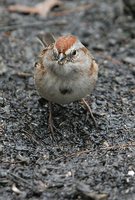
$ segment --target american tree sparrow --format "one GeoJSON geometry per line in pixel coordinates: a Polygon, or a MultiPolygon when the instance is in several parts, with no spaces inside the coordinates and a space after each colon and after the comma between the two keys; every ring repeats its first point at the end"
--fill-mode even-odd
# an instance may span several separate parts
{"type": "MultiPolygon", "coordinates": [[[[68,104],[75,101],[82,99],[84,103],[87,107],[90,113],[93,120],[95,121],[90,108],[87,102],[83,98],[91,94],[95,86],[98,74],[98,66],[95,61],[93,57],[89,51],[79,40],[76,36],[70,35],[62,36],[57,39],[55,39],[51,34],[47,33],[38,37],[44,46],[39,56],[39,60],[35,65],[35,74],[34,72],[35,84],[39,95],[50,102],[53,102],[59,104],[68,104]]],[[[53,131],[52,114],[50,109],[49,118],[49,125],[52,133],[53,131]]]]}

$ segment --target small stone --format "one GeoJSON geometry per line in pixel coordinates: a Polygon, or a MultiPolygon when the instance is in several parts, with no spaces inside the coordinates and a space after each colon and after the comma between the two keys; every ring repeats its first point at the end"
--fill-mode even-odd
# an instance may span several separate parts
{"type": "Polygon", "coordinates": [[[3,107],[4,112],[7,112],[5,113],[10,114],[10,105],[5,105],[7,106],[3,107]]]}
{"type": "Polygon", "coordinates": [[[23,156],[19,154],[15,157],[20,161],[26,163],[28,163],[29,165],[30,159],[30,158],[23,156]]]}
{"type": "Polygon", "coordinates": [[[125,62],[130,64],[135,65],[135,57],[126,57],[122,60],[125,62]]]}
{"type": "Polygon", "coordinates": [[[4,104],[5,100],[5,98],[1,97],[0,98],[0,105],[2,106],[4,104]]]}
{"type": "Polygon", "coordinates": [[[0,178],[3,178],[7,176],[7,171],[5,171],[2,169],[0,169],[0,178]]]}
{"type": "Polygon", "coordinates": [[[3,151],[3,145],[0,144],[0,155],[3,151]]]}
{"type": "Polygon", "coordinates": [[[95,50],[97,50],[101,51],[105,49],[105,46],[102,44],[96,44],[98,45],[91,47],[95,50]]]}
{"type": "Polygon", "coordinates": [[[118,42],[114,39],[112,38],[110,40],[109,38],[109,43],[110,45],[114,45],[118,42]]]}
{"type": "Polygon", "coordinates": [[[7,66],[4,64],[3,59],[0,55],[0,75],[4,74],[7,70],[7,66]]]}
{"type": "Polygon", "coordinates": [[[134,176],[135,172],[133,170],[129,170],[131,171],[128,171],[128,175],[130,176],[134,176]]]}
{"type": "Polygon", "coordinates": [[[108,194],[104,193],[100,194],[98,194],[94,192],[92,192],[89,186],[85,184],[80,182],[80,184],[79,182],[76,186],[76,189],[82,198],[83,199],[99,200],[107,200],[108,198],[108,194]]]}
{"type": "Polygon", "coordinates": [[[66,177],[71,177],[72,176],[72,172],[70,170],[66,175],[66,177]]]}
{"type": "Polygon", "coordinates": [[[44,176],[48,174],[48,169],[47,171],[46,167],[44,167],[42,168],[41,169],[42,176],[43,174],[44,176]]]}

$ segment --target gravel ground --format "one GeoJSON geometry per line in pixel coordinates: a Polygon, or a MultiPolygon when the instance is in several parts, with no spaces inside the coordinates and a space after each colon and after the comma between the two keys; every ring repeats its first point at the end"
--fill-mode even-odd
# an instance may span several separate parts
{"type": "MultiPolygon", "coordinates": [[[[135,200],[135,87],[135,22],[132,16],[123,13],[119,4],[116,0],[84,0],[72,1],[64,0],[64,5],[60,8],[56,8],[52,10],[46,20],[39,16],[10,13],[4,9],[9,5],[15,3],[21,3],[21,0],[3,0],[0,4],[0,95],[0,199],[5,200],[17,199],[34,200],[64,200],[80,199],[101,200],[135,200]],[[48,106],[47,102],[41,100],[35,89],[33,77],[34,64],[41,47],[36,38],[37,33],[42,32],[51,32],[58,36],[62,34],[69,33],[77,35],[80,39],[91,51],[95,57],[99,65],[99,77],[95,91],[88,100],[98,124],[96,129],[90,117],[86,122],[86,111],[81,102],[76,102],[66,106],[53,105],[53,112],[55,126],[58,128],[53,138],[48,129],[48,106]],[[77,7],[86,3],[91,3],[91,8],[77,11],[77,7]],[[66,9],[74,9],[74,12],[57,14],[66,9]]],[[[28,5],[34,5],[39,0],[30,0],[28,5]]],[[[27,4],[27,0],[22,2],[27,4]]]]}

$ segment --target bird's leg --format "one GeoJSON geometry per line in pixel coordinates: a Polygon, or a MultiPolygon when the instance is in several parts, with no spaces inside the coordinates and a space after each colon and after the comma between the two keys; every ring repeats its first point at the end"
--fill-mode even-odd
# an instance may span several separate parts
{"type": "Polygon", "coordinates": [[[82,100],[89,112],[92,119],[94,123],[95,127],[97,127],[97,124],[95,118],[89,105],[84,98],[82,100]]]}
{"type": "Polygon", "coordinates": [[[52,109],[52,104],[49,100],[48,104],[49,114],[48,125],[49,123],[49,129],[53,136],[54,136],[54,130],[55,130],[62,135],[62,134],[58,128],[57,129],[53,122],[52,109]]]}
{"type": "Polygon", "coordinates": [[[54,126],[52,116],[52,103],[50,102],[48,102],[49,116],[48,122],[49,124],[49,128],[52,134],[54,134],[54,126]]]}

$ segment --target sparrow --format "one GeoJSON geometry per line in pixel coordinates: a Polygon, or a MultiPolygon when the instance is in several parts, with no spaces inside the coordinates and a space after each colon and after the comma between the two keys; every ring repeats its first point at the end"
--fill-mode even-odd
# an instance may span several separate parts
{"type": "Polygon", "coordinates": [[[98,76],[98,66],[94,58],[90,52],[80,41],[77,37],[73,35],[69,35],[61,36],[55,39],[53,35],[49,33],[41,34],[38,37],[43,46],[43,48],[39,55],[39,58],[35,65],[35,70],[34,74],[35,84],[37,90],[40,96],[45,99],[48,100],[50,109],[49,114],[49,126],[52,133],[53,131],[52,114],[51,107],[51,103],[64,104],[68,104],[75,101],[82,100],[88,109],[95,124],[96,123],[94,117],[88,104],[84,99],[86,96],[91,94],[95,86],[98,76]]]}

